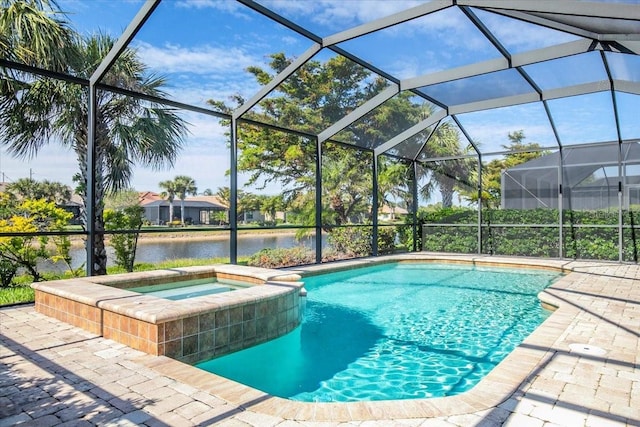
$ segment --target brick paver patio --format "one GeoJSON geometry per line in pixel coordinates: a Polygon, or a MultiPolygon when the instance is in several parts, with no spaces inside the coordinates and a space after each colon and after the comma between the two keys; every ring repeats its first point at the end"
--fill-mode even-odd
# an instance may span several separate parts
{"type": "Polygon", "coordinates": [[[204,425],[245,426],[371,426],[375,425],[422,426],[506,426],[517,427],[540,426],[640,426],[640,266],[602,263],[512,259],[493,257],[456,256],[447,258],[504,263],[531,261],[534,265],[562,267],[572,271],[540,295],[545,302],[560,308],[510,356],[471,392],[449,398],[411,401],[374,402],[355,404],[302,404],[271,397],[164,357],[153,357],[35,312],[32,305],[0,308],[0,427],[17,425],[30,426],[181,426],[204,425]]]}

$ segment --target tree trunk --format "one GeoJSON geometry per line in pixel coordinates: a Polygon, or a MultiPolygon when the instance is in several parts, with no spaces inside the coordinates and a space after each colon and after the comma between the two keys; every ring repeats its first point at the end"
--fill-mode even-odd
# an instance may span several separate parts
{"type": "Polygon", "coordinates": [[[442,198],[442,208],[451,208],[453,204],[454,186],[454,181],[447,179],[446,182],[439,182],[439,188],[442,198]]]}
{"type": "Polygon", "coordinates": [[[451,208],[453,204],[453,197],[454,193],[453,189],[449,188],[447,188],[441,190],[442,198],[442,204],[443,208],[451,208]]]}
{"type": "Polygon", "coordinates": [[[330,206],[333,211],[337,214],[336,222],[337,226],[347,222],[345,207],[342,200],[339,195],[332,195],[330,199],[330,206]]]}
{"type": "Polygon", "coordinates": [[[86,159],[86,139],[82,140],[83,135],[79,134],[79,143],[76,147],[76,153],[78,157],[81,180],[80,185],[81,191],[85,205],[81,212],[81,219],[85,230],[88,230],[89,221],[93,221],[95,234],[92,243],[88,238],[84,244],[92,248],[94,259],[94,263],[90,267],[91,275],[107,275],[107,256],[104,238],[104,196],[105,189],[103,169],[103,156],[99,149],[96,150],[95,169],[95,188],[94,199],[95,203],[94,218],[88,218],[86,207],[88,201],[87,196],[88,173],[86,159]]]}
{"type": "Polygon", "coordinates": [[[98,149],[96,154],[95,193],[94,228],[95,234],[93,243],[94,265],[92,269],[94,275],[107,275],[107,255],[105,241],[104,202],[105,185],[104,184],[104,176],[102,168],[103,162],[102,155],[98,149]]]}

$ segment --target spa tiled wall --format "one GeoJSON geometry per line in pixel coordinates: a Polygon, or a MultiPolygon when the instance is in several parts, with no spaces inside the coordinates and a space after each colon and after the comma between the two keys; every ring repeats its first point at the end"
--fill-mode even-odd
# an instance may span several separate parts
{"type": "Polygon", "coordinates": [[[164,336],[159,333],[159,353],[192,364],[225,354],[243,349],[288,333],[300,324],[301,316],[299,294],[295,292],[241,305],[224,308],[214,312],[204,313],[164,323],[164,336]]]}
{"type": "Polygon", "coordinates": [[[291,288],[289,291],[259,298],[258,300],[244,301],[223,306],[205,312],[200,311],[187,312],[179,319],[155,323],[77,301],[73,299],[49,293],[36,289],[35,296],[36,310],[44,314],[152,355],[164,355],[192,364],[246,348],[286,334],[298,326],[302,317],[300,288],[291,288]]]}
{"type": "Polygon", "coordinates": [[[101,335],[102,331],[102,310],[94,306],[89,305],[59,296],[38,291],[35,291],[35,305],[36,311],[59,320],[81,328],[95,334],[101,335]]]}

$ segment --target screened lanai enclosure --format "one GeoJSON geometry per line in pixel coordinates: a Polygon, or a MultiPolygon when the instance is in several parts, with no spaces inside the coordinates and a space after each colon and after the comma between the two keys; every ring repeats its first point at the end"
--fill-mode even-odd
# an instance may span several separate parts
{"type": "MultiPolygon", "coordinates": [[[[0,225],[0,237],[61,236],[86,240],[86,249],[72,251],[66,261],[76,269],[85,264],[87,275],[102,274],[115,257],[111,245],[115,237],[139,232],[137,261],[152,262],[172,258],[221,258],[230,263],[271,255],[294,265],[406,251],[427,251],[589,259],[637,262],[640,198],[640,4],[636,1],[452,0],[414,1],[157,0],[118,2],[104,0],[78,1],[2,1],[0,136],[0,170],[4,187],[15,190],[19,182],[59,182],[71,188],[83,205],[80,227],[35,224],[33,228],[0,225]],[[122,211],[126,194],[131,204],[154,209],[139,229],[134,223],[113,221],[113,212],[122,211]]],[[[55,201],[62,208],[71,199],[55,201]]],[[[32,197],[23,191],[16,200],[32,197]]]]}

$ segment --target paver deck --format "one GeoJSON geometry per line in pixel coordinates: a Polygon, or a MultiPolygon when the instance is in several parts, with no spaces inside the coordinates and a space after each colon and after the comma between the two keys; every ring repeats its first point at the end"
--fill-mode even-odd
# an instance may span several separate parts
{"type": "Polygon", "coordinates": [[[560,268],[570,272],[540,295],[543,302],[559,307],[530,337],[471,391],[457,396],[423,400],[322,404],[293,402],[273,397],[168,358],[151,356],[37,313],[31,305],[0,308],[0,426],[80,426],[87,425],[122,426],[177,426],[206,425],[241,426],[437,426],[504,426],[517,427],[540,426],[640,426],[640,265],[494,257],[433,255],[433,258],[503,264],[517,263],[560,268]]]}

